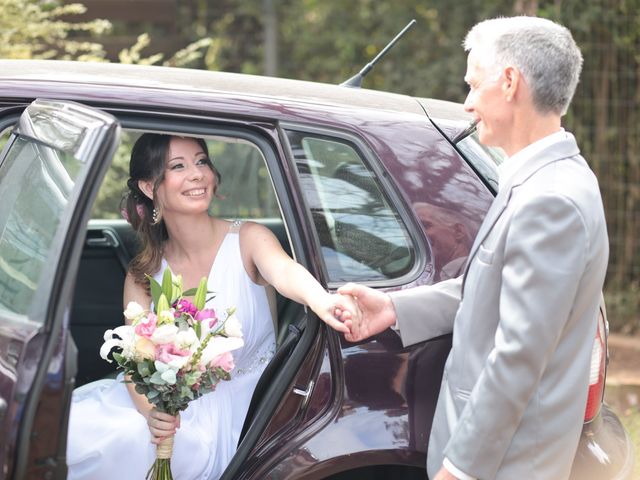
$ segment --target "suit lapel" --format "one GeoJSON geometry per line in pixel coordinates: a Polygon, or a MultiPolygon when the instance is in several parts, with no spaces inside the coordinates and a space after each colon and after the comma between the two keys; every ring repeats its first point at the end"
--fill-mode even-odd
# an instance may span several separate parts
{"type": "Polygon", "coordinates": [[[506,208],[511,197],[512,192],[514,188],[521,185],[533,175],[537,171],[549,164],[562,159],[576,156],[580,153],[573,135],[567,133],[567,139],[563,141],[556,143],[543,150],[524,164],[511,178],[505,185],[500,185],[499,191],[485,217],[482,223],[472,246],[465,269],[462,286],[462,296],[464,296],[464,291],[467,275],[470,265],[480,246],[492,229],[506,208]]]}

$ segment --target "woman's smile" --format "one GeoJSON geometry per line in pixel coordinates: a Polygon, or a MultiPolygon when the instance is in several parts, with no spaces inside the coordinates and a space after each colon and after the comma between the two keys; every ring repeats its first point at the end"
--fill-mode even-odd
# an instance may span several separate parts
{"type": "Polygon", "coordinates": [[[183,195],[191,197],[198,197],[206,195],[206,188],[194,188],[196,189],[191,189],[184,192],[183,191],[183,195]]]}

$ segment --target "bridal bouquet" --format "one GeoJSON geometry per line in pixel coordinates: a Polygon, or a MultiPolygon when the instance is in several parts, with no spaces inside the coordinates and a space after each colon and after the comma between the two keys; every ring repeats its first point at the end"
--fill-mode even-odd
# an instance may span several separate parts
{"type": "MultiPolygon", "coordinates": [[[[131,323],[105,332],[103,345],[100,350],[101,357],[110,362],[109,353],[127,377],[127,381],[134,383],[136,392],[142,394],[160,411],[175,415],[187,408],[189,402],[213,390],[220,380],[229,380],[234,364],[231,352],[244,344],[240,324],[234,313],[235,307],[227,309],[221,317],[212,309],[205,308],[207,289],[207,279],[203,278],[196,289],[183,291],[181,276],[174,277],[168,267],[163,273],[162,284],[149,276],[151,294],[154,308],[149,312],[135,302],[130,302],[123,314],[131,323]],[[186,298],[193,296],[193,302],[186,298]]],[[[156,458],[147,475],[148,480],[172,480],[170,465],[173,440],[172,436],[158,444],[156,458]]]]}

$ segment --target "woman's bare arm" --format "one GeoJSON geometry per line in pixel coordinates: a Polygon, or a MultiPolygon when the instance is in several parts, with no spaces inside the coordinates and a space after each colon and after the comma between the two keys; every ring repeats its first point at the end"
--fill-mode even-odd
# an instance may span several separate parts
{"type": "Polygon", "coordinates": [[[316,279],[301,265],[288,256],[273,233],[267,228],[257,223],[247,222],[241,229],[241,244],[243,249],[257,269],[257,282],[270,284],[282,295],[297,302],[309,306],[318,316],[322,320],[337,331],[344,333],[349,333],[349,329],[335,316],[340,312],[354,309],[351,298],[328,293],[316,279]]]}

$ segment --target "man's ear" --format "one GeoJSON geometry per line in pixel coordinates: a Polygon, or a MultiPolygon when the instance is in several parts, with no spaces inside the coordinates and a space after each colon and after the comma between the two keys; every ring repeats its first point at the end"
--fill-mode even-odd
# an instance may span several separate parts
{"type": "Polygon", "coordinates": [[[454,237],[457,242],[462,242],[467,236],[466,232],[466,228],[463,224],[459,223],[455,223],[453,231],[454,231],[454,237]]]}
{"type": "Polygon", "coordinates": [[[153,183],[150,181],[143,180],[139,180],[138,182],[138,186],[143,193],[151,200],[153,201],[154,200],[153,189],[153,183]]]}
{"type": "Polygon", "coordinates": [[[504,70],[503,74],[504,80],[502,84],[502,90],[507,101],[511,101],[516,95],[520,86],[520,83],[522,79],[520,71],[516,68],[512,66],[507,66],[504,70]]]}

